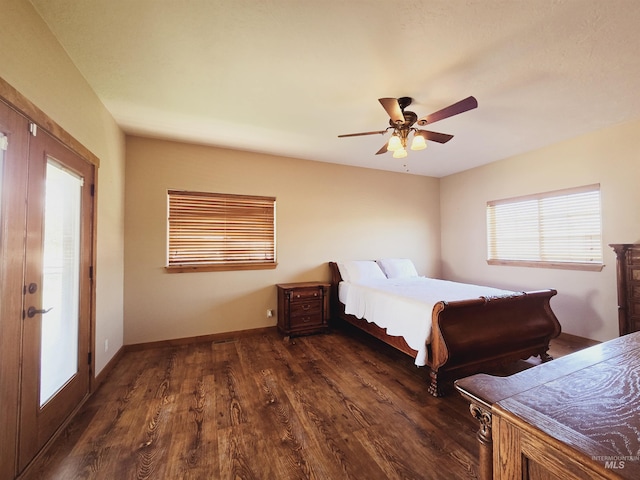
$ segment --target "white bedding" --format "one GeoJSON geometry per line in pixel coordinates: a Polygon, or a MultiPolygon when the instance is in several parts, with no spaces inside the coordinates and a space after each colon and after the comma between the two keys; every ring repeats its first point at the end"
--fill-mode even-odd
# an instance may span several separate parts
{"type": "Polygon", "coordinates": [[[435,304],[440,301],[450,301],[470,299],[485,296],[499,296],[512,294],[513,292],[494,288],[421,277],[367,280],[356,283],[343,281],[339,285],[339,299],[345,306],[345,313],[364,319],[386,329],[388,334],[394,336],[402,336],[411,348],[418,351],[415,361],[415,365],[422,366],[426,364],[427,354],[427,345],[430,341],[432,312],[435,304]]]}

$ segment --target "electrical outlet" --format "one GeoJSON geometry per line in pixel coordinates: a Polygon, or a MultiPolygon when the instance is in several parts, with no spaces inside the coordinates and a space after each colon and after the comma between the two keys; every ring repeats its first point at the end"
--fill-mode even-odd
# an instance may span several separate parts
{"type": "Polygon", "coordinates": [[[268,309],[267,312],[266,316],[269,318],[274,316],[274,311],[272,309],[268,309]]]}
{"type": "Polygon", "coordinates": [[[107,339],[105,339],[104,344],[104,351],[107,352],[109,348],[109,340],[107,339]]]}

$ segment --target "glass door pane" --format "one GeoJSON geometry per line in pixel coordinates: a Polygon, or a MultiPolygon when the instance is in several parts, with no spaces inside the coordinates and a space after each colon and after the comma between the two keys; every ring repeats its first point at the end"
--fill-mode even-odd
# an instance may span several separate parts
{"type": "Polygon", "coordinates": [[[81,199],[83,179],[49,159],[47,163],[46,174],[42,299],[43,309],[48,311],[42,317],[41,348],[40,407],[53,397],[78,371],[78,341],[79,307],[81,199]]]}

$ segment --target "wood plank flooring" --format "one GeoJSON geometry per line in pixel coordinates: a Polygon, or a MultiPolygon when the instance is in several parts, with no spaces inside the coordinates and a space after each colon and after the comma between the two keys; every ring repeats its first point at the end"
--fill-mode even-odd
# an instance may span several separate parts
{"type": "Polygon", "coordinates": [[[427,370],[414,367],[413,360],[374,340],[354,332],[337,330],[329,334],[303,337],[286,342],[274,331],[227,342],[152,349],[125,353],[103,384],[44,455],[28,471],[23,480],[110,479],[276,479],[477,479],[476,422],[470,417],[467,404],[455,391],[440,399],[427,394],[427,370]]]}

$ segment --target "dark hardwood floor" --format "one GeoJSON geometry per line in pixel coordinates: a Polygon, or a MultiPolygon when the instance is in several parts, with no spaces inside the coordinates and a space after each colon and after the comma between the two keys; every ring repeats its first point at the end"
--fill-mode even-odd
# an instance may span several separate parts
{"type": "MultiPolygon", "coordinates": [[[[411,359],[374,340],[354,332],[337,330],[329,334],[297,338],[288,343],[274,332],[221,343],[208,343],[126,352],[102,385],[43,456],[28,471],[25,480],[68,479],[323,479],[477,479],[476,423],[469,414],[467,403],[454,391],[442,399],[427,395],[426,370],[416,368],[411,359]]],[[[582,346],[558,344],[558,351],[550,351],[558,356],[582,346]]]]}

